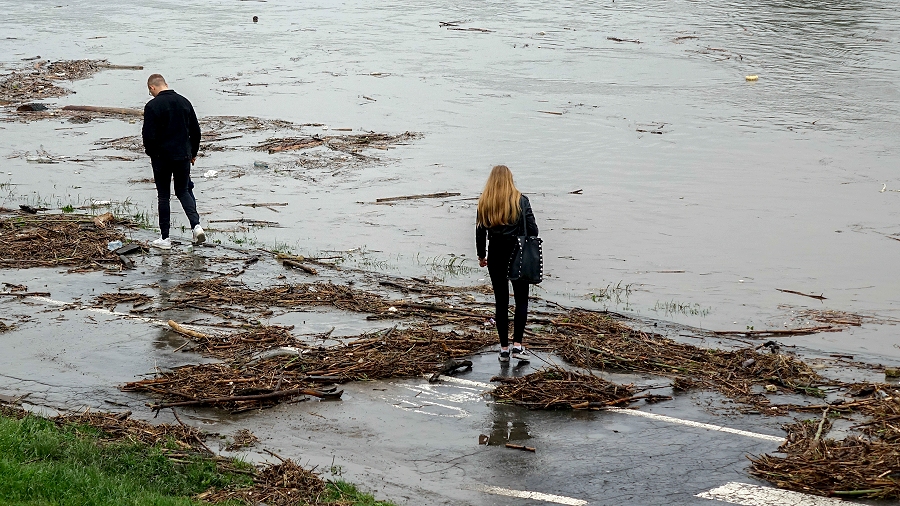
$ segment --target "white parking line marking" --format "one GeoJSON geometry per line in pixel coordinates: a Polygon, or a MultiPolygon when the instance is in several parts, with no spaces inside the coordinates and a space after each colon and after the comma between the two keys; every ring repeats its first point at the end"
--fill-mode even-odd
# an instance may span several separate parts
{"type": "MultiPolygon", "coordinates": [[[[608,408],[606,411],[634,416],[644,417],[661,421],[733,434],[765,440],[779,443],[784,441],[784,437],[775,436],[726,427],[718,425],[710,424],[688,420],[636,410],[619,408],[608,408]]],[[[480,387],[486,389],[492,389],[496,387],[490,384],[458,378],[445,376],[441,376],[441,380],[447,382],[480,387]]]]}
{"type": "Polygon", "coordinates": [[[617,408],[609,408],[607,411],[642,417],[678,424],[716,431],[729,433],[770,441],[779,442],[783,442],[785,438],[781,437],[730,428],[722,426],[692,421],[636,410],[617,408]]]}
{"type": "Polygon", "coordinates": [[[714,500],[745,506],[817,506],[846,505],[851,503],[838,499],[815,496],[792,491],[778,489],[767,487],[736,482],[731,482],[724,485],[696,495],[696,497],[714,500]]]}
{"type": "Polygon", "coordinates": [[[492,494],[504,496],[522,498],[573,506],[583,506],[588,504],[588,501],[562,496],[537,492],[521,491],[489,486],[480,486],[475,489],[492,494]]]}
{"type": "MultiPolygon", "coordinates": [[[[496,386],[491,384],[449,376],[444,376],[440,376],[440,381],[450,383],[461,385],[481,388],[486,389],[494,389],[496,386]]],[[[432,375],[425,375],[422,377],[430,378],[432,375]]]]}

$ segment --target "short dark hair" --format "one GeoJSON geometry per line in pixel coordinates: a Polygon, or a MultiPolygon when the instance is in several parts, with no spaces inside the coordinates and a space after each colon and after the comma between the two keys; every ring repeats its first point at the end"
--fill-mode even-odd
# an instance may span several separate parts
{"type": "Polygon", "coordinates": [[[148,79],[148,85],[158,86],[163,85],[167,85],[167,84],[164,78],[161,74],[152,74],[148,79]]]}

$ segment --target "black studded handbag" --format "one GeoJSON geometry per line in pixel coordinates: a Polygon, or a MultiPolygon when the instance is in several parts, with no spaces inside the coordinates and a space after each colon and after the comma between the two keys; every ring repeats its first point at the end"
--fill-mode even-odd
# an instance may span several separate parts
{"type": "Polygon", "coordinates": [[[530,284],[537,284],[541,283],[543,275],[542,240],[539,236],[528,236],[526,221],[523,208],[522,218],[523,228],[522,235],[516,236],[516,246],[511,256],[508,271],[508,279],[512,281],[524,281],[530,284]]]}

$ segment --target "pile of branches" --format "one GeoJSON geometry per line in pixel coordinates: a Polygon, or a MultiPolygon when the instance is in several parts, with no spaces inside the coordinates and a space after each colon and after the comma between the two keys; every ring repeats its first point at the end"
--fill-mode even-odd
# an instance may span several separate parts
{"type": "Polygon", "coordinates": [[[533,409],[600,409],[613,406],[623,406],[640,399],[645,399],[649,401],[670,400],[670,397],[651,395],[634,396],[635,390],[633,384],[623,385],[615,384],[597,376],[551,367],[520,377],[494,377],[490,381],[501,383],[490,393],[498,402],[518,405],[533,409]]]}
{"type": "Polygon", "coordinates": [[[394,327],[375,334],[366,334],[349,343],[326,347],[309,346],[295,340],[286,329],[264,329],[222,338],[190,337],[198,341],[200,353],[226,359],[225,363],[190,365],[159,373],[154,378],[128,383],[121,390],[148,392],[165,401],[151,406],[155,410],[175,406],[212,406],[236,412],[267,408],[280,402],[308,395],[323,398],[339,398],[342,391],[315,386],[323,382],[336,383],[359,380],[418,377],[426,374],[447,370],[447,364],[457,358],[473,354],[494,341],[493,335],[486,332],[437,332],[426,325],[401,330],[394,327]]]}
{"type": "MultiPolygon", "coordinates": [[[[200,152],[221,151],[237,148],[222,143],[231,140],[240,139],[246,134],[251,134],[265,131],[286,129],[290,130],[299,129],[298,125],[288,121],[273,119],[265,119],[249,116],[211,116],[199,118],[201,134],[200,152]]],[[[94,144],[104,149],[114,149],[139,153],[144,153],[143,141],[140,136],[134,135],[115,138],[106,138],[98,140],[94,144]]]]}
{"type": "Polygon", "coordinates": [[[126,293],[117,292],[113,293],[100,294],[95,300],[95,304],[106,308],[112,310],[119,304],[131,303],[133,308],[135,308],[146,305],[153,301],[153,297],[140,293],[126,293]]]}
{"type": "Polygon", "coordinates": [[[272,407],[283,401],[309,395],[324,398],[340,398],[342,392],[335,389],[320,389],[300,375],[282,374],[270,367],[246,369],[227,364],[201,364],[180,367],[168,372],[158,373],[155,378],[128,383],[119,388],[124,391],[138,391],[151,393],[162,399],[161,403],[148,405],[155,411],[171,407],[194,406],[211,406],[237,413],[272,407]]]}
{"type": "Polygon", "coordinates": [[[759,410],[773,414],[782,412],[783,408],[771,406],[769,400],[760,392],[754,390],[754,386],[766,386],[807,395],[824,396],[818,387],[829,383],[802,361],[780,352],[773,346],[770,352],[761,352],[754,348],[732,350],[706,349],[635,330],[604,315],[574,309],[566,318],[552,322],[564,337],[558,351],[565,360],[580,367],[651,373],[676,378],[675,389],[699,387],[715,390],[739,402],[750,405],[759,410]]]}
{"type": "Polygon", "coordinates": [[[189,336],[196,346],[191,350],[207,356],[238,362],[245,358],[252,358],[255,354],[278,348],[290,347],[294,348],[301,347],[306,348],[305,344],[290,333],[290,328],[275,326],[265,326],[242,332],[224,335],[210,335],[194,332],[189,336]]]}
{"type": "Polygon", "coordinates": [[[17,103],[62,96],[72,92],[56,85],[58,80],[68,80],[72,81],[87,78],[109,66],[107,60],[80,60],[58,61],[52,63],[42,60],[29,65],[26,69],[15,71],[0,80],[0,100],[17,103]]]}
{"type": "Polygon", "coordinates": [[[303,370],[306,374],[338,378],[343,381],[415,377],[445,369],[447,362],[453,359],[469,356],[494,343],[496,338],[491,332],[461,331],[439,332],[425,324],[405,329],[392,328],[372,337],[364,336],[345,345],[311,350],[291,367],[303,370]]]}
{"type": "Polygon", "coordinates": [[[279,152],[309,149],[323,145],[331,150],[349,153],[358,153],[364,149],[371,148],[385,150],[392,146],[403,144],[420,136],[420,134],[407,132],[397,135],[374,133],[339,135],[327,135],[321,136],[317,134],[312,136],[300,137],[270,138],[254,147],[255,151],[266,151],[270,154],[279,152]]]}
{"type": "Polygon", "coordinates": [[[826,407],[820,419],[800,421],[784,427],[788,434],[787,441],[778,448],[786,457],[767,455],[751,457],[751,473],[779,487],[817,495],[890,500],[900,499],[900,428],[897,423],[900,418],[900,389],[885,385],[878,385],[870,400],[861,402],[826,407]],[[854,426],[862,434],[848,436],[840,441],[825,437],[832,426],[829,413],[836,416],[837,412],[854,412],[867,415],[868,421],[854,426]]]}
{"type": "Polygon", "coordinates": [[[81,269],[104,269],[100,262],[110,262],[119,263],[118,257],[107,249],[107,244],[111,241],[125,241],[123,233],[111,227],[97,227],[89,217],[60,214],[58,215],[40,215],[0,218],[0,268],[17,268],[75,266],[81,269]]]}
{"type": "Polygon", "coordinates": [[[199,453],[211,453],[203,442],[207,436],[196,428],[182,424],[174,425],[166,424],[154,425],[130,418],[131,411],[116,414],[112,413],[86,411],[78,414],[71,414],[59,415],[50,419],[58,426],[70,425],[87,426],[100,430],[100,441],[115,442],[126,440],[133,442],[137,441],[152,446],[165,445],[172,439],[181,447],[199,453]]]}
{"type": "Polygon", "coordinates": [[[325,499],[326,489],[326,484],[318,475],[302,467],[290,459],[282,459],[281,463],[267,466],[254,476],[254,486],[247,488],[234,488],[200,494],[197,498],[207,502],[218,503],[237,501],[252,505],[261,504],[276,506],[291,506],[299,504],[308,504],[312,505],[331,504],[325,499]]]}
{"type": "Polygon", "coordinates": [[[389,306],[382,297],[362,290],[356,290],[348,286],[329,283],[313,283],[275,286],[258,290],[251,289],[242,284],[229,283],[226,279],[216,278],[204,280],[191,280],[176,287],[174,291],[184,295],[172,301],[172,307],[183,307],[187,305],[196,309],[200,309],[212,314],[222,314],[230,309],[243,310],[249,309],[264,314],[272,307],[283,307],[288,308],[330,305],[341,310],[360,312],[385,312],[389,306]]]}

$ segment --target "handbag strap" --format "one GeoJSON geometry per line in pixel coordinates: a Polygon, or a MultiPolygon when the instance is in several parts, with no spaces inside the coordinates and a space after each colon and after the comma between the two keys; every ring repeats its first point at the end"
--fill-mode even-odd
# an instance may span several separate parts
{"type": "Polygon", "coordinates": [[[526,213],[524,203],[524,195],[521,195],[520,200],[521,213],[520,218],[522,221],[522,225],[523,231],[522,236],[527,237],[526,213]]]}

